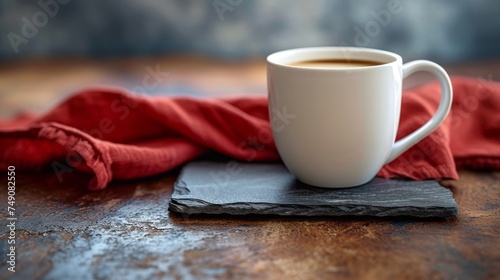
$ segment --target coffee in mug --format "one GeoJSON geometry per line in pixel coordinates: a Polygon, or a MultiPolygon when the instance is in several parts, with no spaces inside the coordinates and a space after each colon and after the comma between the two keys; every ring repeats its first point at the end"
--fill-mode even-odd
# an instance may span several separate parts
{"type": "Polygon", "coordinates": [[[380,169],[435,130],[445,119],[450,109],[452,101],[452,86],[448,75],[442,67],[430,61],[420,60],[403,64],[402,59],[399,55],[381,50],[362,48],[330,47],[285,50],[267,56],[267,68],[270,122],[277,149],[285,165],[302,182],[319,187],[336,188],[352,187],[366,183],[376,176],[380,169]],[[400,117],[403,78],[417,71],[426,71],[435,75],[441,84],[441,102],[434,116],[424,125],[400,140],[395,141],[400,117]],[[288,119],[282,116],[294,116],[288,119]]]}
{"type": "Polygon", "coordinates": [[[376,61],[364,60],[359,60],[327,59],[323,59],[319,60],[312,60],[300,61],[292,63],[290,65],[299,67],[320,68],[350,68],[363,67],[374,66],[382,64],[382,63],[376,61]]]}

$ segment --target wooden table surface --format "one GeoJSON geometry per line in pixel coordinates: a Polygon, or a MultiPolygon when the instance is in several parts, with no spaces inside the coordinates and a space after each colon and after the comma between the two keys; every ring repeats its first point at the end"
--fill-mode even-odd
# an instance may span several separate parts
{"type": "MultiPolygon", "coordinates": [[[[168,212],[168,203],[178,170],[169,173],[130,182],[114,182],[103,191],[93,192],[86,190],[87,175],[74,173],[60,184],[53,173],[16,173],[16,197],[16,273],[9,272],[5,261],[8,247],[6,171],[0,176],[2,215],[0,238],[2,256],[0,279],[224,279],[228,278],[305,279],[500,279],[500,172],[477,172],[460,170],[460,181],[447,183],[459,206],[459,217],[444,219],[382,218],[284,218],[280,217],[184,216],[168,212]]],[[[0,68],[0,117],[10,116],[22,110],[44,112],[68,96],[77,88],[96,83],[132,88],[140,84],[148,68],[159,67],[170,74],[153,92],[181,92],[189,85],[192,92],[203,92],[209,95],[227,95],[235,93],[265,94],[265,64],[261,61],[237,62],[223,62],[197,57],[165,57],[91,61],[81,59],[61,60],[38,60],[4,63],[0,68]]],[[[451,73],[496,80],[500,79],[500,62],[481,62],[445,68],[451,73]]],[[[411,85],[430,78],[425,75],[417,75],[406,83],[411,85]]]]}

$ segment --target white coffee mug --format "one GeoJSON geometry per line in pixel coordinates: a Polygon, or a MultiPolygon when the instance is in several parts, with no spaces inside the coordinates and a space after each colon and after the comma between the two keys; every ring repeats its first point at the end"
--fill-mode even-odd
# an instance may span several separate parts
{"type": "Polygon", "coordinates": [[[435,130],[446,118],[452,103],[452,86],[448,75],[442,67],[430,61],[420,60],[403,64],[400,56],[390,52],[375,49],[343,47],[319,47],[286,50],[272,54],[267,57],[267,67],[270,121],[277,149],[287,168],[302,182],[319,187],[336,188],[352,187],[366,183],[374,178],[383,165],[390,162],[435,130]],[[435,75],[441,84],[441,100],[436,113],[426,124],[402,139],[395,142],[399,122],[402,93],[402,79],[417,71],[426,71],[435,75]],[[377,61],[379,65],[349,68],[322,68],[294,66],[296,62],[312,60],[362,60],[377,61]]]}

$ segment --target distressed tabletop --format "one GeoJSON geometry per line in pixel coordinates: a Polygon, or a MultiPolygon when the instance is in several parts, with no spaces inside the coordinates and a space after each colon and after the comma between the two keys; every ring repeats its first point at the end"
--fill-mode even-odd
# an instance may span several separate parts
{"type": "MultiPolygon", "coordinates": [[[[6,256],[8,249],[6,171],[1,171],[0,180],[1,221],[0,230],[0,246],[1,250],[0,279],[222,279],[226,278],[311,279],[325,278],[346,279],[498,279],[500,270],[500,172],[477,172],[461,170],[459,182],[446,182],[460,209],[457,217],[432,219],[344,217],[312,217],[302,218],[267,216],[208,216],[178,215],[167,210],[178,170],[154,177],[128,182],[115,182],[103,191],[93,192],[86,190],[87,176],[75,173],[68,174],[61,183],[51,170],[39,173],[16,173],[16,273],[7,270],[6,256]]],[[[0,111],[2,116],[8,116],[21,109],[43,112],[61,100],[77,87],[97,82],[133,88],[132,78],[140,82],[149,67],[161,67],[170,73],[169,78],[161,81],[156,92],[182,92],[186,83],[194,94],[199,89],[214,95],[230,94],[239,88],[241,92],[265,93],[265,70],[263,62],[218,62],[200,58],[160,58],[94,62],[85,60],[43,61],[27,61],[0,66],[0,111]]],[[[447,68],[450,72],[498,79],[499,62],[447,68]]]]}

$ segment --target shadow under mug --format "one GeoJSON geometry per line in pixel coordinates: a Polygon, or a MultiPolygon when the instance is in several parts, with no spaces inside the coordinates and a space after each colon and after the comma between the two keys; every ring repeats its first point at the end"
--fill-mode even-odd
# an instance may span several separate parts
{"type": "Polygon", "coordinates": [[[403,64],[400,56],[390,52],[373,49],[349,47],[319,47],[285,50],[267,56],[267,70],[270,120],[277,149],[287,168],[302,182],[319,187],[336,188],[352,187],[364,184],[374,178],[383,165],[390,162],[431,133],[445,120],[452,103],[452,87],[449,77],[443,68],[434,62],[419,60],[403,64]],[[421,127],[395,143],[399,121],[402,93],[402,79],[417,71],[426,71],[435,75],[440,82],[441,90],[441,100],[435,115],[421,127]],[[378,65],[350,68],[327,68],[292,66],[297,62],[313,60],[362,60],[377,61],[378,65]]]}

